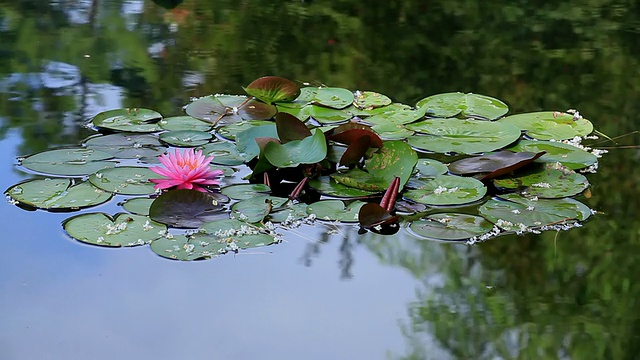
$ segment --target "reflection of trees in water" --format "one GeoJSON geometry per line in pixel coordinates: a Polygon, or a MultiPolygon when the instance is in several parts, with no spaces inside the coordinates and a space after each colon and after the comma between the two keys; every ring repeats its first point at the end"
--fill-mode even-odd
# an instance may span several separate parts
{"type": "MultiPolygon", "coordinates": [[[[115,84],[122,93],[122,106],[150,107],[166,115],[176,115],[189,97],[221,92],[242,93],[241,87],[259,76],[274,74],[294,79],[385,93],[398,101],[412,103],[427,95],[448,91],[471,91],[501,98],[515,111],[560,110],[575,107],[605,133],[615,135],[635,130],[640,103],[636,99],[640,89],[637,38],[640,28],[639,5],[600,0],[568,1],[516,4],[511,1],[485,2],[466,0],[442,1],[389,1],[384,3],[315,1],[280,4],[264,0],[228,1],[187,1],[172,13],[145,2],[143,13],[120,14],[124,1],[92,1],[90,8],[74,8],[79,2],[61,2],[65,6],[52,6],[49,1],[0,2],[0,23],[7,24],[0,31],[0,80],[19,75],[15,83],[0,82],[0,136],[10,128],[22,128],[23,154],[56,144],[75,144],[87,134],[79,125],[98,110],[107,84],[115,84]],[[32,74],[47,75],[45,66],[53,61],[77,67],[79,79],[68,86],[57,88],[27,81],[32,74]],[[74,21],[75,10],[87,21],[74,21]]],[[[402,236],[342,238],[340,265],[343,277],[352,277],[352,248],[357,241],[363,242],[385,262],[406,268],[425,284],[410,310],[412,321],[404,330],[416,349],[413,359],[429,353],[418,340],[427,331],[456,358],[556,358],[631,358],[640,352],[637,345],[640,318],[636,314],[638,292],[635,280],[640,233],[636,214],[640,211],[638,158],[629,153],[609,154],[595,178],[591,206],[607,213],[581,228],[556,235],[500,238],[472,248],[414,240],[402,236]]],[[[329,235],[323,236],[318,243],[311,243],[302,260],[309,265],[329,235]]]]}

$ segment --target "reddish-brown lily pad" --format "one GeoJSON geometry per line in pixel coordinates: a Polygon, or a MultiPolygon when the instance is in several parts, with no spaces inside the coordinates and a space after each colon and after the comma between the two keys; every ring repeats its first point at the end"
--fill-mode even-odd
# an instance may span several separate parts
{"type": "Polygon", "coordinates": [[[294,116],[288,113],[278,113],[275,117],[276,126],[279,139],[282,143],[286,143],[295,140],[301,140],[307,137],[312,135],[311,131],[304,123],[294,116]]]}
{"type": "Polygon", "coordinates": [[[301,91],[297,84],[285,78],[274,76],[267,76],[256,79],[243,89],[250,95],[268,104],[271,104],[275,102],[289,102],[294,100],[299,96],[301,91]]]}
{"type": "Polygon", "coordinates": [[[485,173],[481,178],[484,179],[492,179],[511,172],[515,170],[524,167],[546,153],[544,151],[536,153],[532,152],[515,152],[507,150],[502,150],[490,154],[465,158],[454,162],[449,165],[449,171],[454,174],[461,175],[468,175],[472,174],[485,173]]]}

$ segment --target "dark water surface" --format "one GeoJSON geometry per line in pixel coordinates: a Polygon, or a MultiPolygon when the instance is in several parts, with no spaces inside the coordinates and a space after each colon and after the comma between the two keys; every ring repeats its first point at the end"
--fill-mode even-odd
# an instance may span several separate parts
{"type": "MultiPolygon", "coordinates": [[[[560,233],[502,237],[474,246],[423,241],[402,234],[394,237],[359,236],[351,226],[327,236],[328,227],[301,228],[286,235],[284,244],[207,261],[184,263],[158,258],[149,248],[107,249],[84,245],[67,237],[59,224],[68,214],[24,211],[5,202],[0,205],[0,359],[559,359],[640,359],[640,260],[640,155],[636,149],[614,149],[601,160],[599,173],[590,177],[592,197],[583,201],[603,213],[579,228],[560,233]]],[[[575,108],[612,138],[640,129],[640,5],[634,1],[563,1],[518,5],[511,1],[387,1],[382,5],[351,1],[187,1],[170,12],[149,1],[95,1],[0,1],[0,186],[3,190],[21,180],[33,177],[16,166],[16,157],[61,145],[76,145],[90,132],[81,125],[99,111],[122,107],[149,107],[169,116],[178,114],[190,97],[218,93],[242,94],[242,87],[258,77],[269,74],[352,89],[376,90],[409,105],[430,94],[451,91],[475,92],[501,98],[516,112],[575,108]]],[[[112,202],[89,210],[115,213],[121,210],[112,202]]],[[[621,138],[617,146],[640,144],[638,135],[621,138]]]]}

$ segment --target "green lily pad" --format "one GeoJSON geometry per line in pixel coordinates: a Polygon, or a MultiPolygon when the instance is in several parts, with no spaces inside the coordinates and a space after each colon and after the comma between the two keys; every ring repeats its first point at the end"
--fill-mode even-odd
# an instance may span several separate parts
{"type": "Polygon", "coordinates": [[[390,105],[393,101],[385,95],[376,92],[370,91],[357,91],[355,94],[353,103],[357,108],[362,109],[372,109],[390,105]]]}
{"type": "Polygon", "coordinates": [[[124,133],[116,133],[112,134],[96,136],[88,138],[85,142],[86,148],[102,151],[109,153],[114,157],[121,159],[130,159],[153,158],[157,157],[164,153],[167,147],[160,142],[156,136],[146,134],[124,133]]]}
{"type": "Polygon", "coordinates": [[[311,105],[306,110],[309,115],[315,120],[319,123],[323,125],[327,125],[345,123],[349,121],[353,116],[352,114],[345,110],[341,110],[319,106],[311,105]]]}
{"type": "Polygon", "coordinates": [[[404,140],[415,134],[415,132],[406,128],[402,125],[386,124],[384,125],[374,125],[371,129],[378,134],[381,139],[388,140],[404,140]]]}
{"type": "Polygon", "coordinates": [[[212,163],[221,165],[234,166],[240,165],[244,163],[244,159],[239,152],[237,147],[235,143],[224,141],[217,141],[215,142],[209,143],[201,147],[204,155],[208,157],[210,156],[214,156],[212,163]]]}
{"type": "Polygon", "coordinates": [[[210,241],[218,243],[226,244],[226,251],[237,251],[237,249],[245,249],[266,246],[279,242],[270,232],[261,225],[252,224],[234,219],[227,219],[223,220],[211,222],[202,225],[197,233],[193,235],[193,240],[202,241],[210,241]]]}
{"type": "Polygon", "coordinates": [[[154,184],[148,180],[154,178],[158,178],[159,176],[147,168],[141,167],[127,167],[119,167],[101,170],[93,174],[89,177],[89,181],[95,186],[106,191],[119,194],[132,195],[147,195],[155,192],[154,184]]]}
{"type": "Polygon", "coordinates": [[[106,152],[87,148],[66,148],[60,149],[50,150],[28,156],[20,161],[21,165],[30,170],[47,174],[77,177],[90,174],[102,169],[110,168],[115,166],[115,162],[111,161],[104,161],[107,159],[113,159],[112,155],[106,152]]]}
{"type": "Polygon", "coordinates": [[[561,140],[571,139],[577,136],[586,136],[593,132],[593,126],[590,121],[582,118],[574,121],[573,115],[565,113],[546,111],[548,112],[537,112],[512,115],[499,120],[501,122],[511,123],[516,125],[530,137],[539,140],[552,140],[550,139],[561,140]]]}
{"type": "Polygon", "coordinates": [[[76,210],[101,204],[110,200],[113,194],[99,189],[87,182],[83,182],[72,186],[72,181],[69,179],[32,179],[14,185],[5,191],[5,194],[15,201],[33,207],[50,210],[76,210]]]}
{"type": "Polygon", "coordinates": [[[449,153],[472,154],[493,151],[504,147],[518,140],[521,135],[521,131],[517,126],[507,123],[472,120],[448,119],[428,119],[419,122],[406,125],[407,129],[418,132],[425,135],[417,134],[408,138],[408,143],[415,148],[438,153],[449,153]]]}
{"type": "Polygon", "coordinates": [[[409,190],[404,193],[404,198],[428,205],[438,206],[449,205],[458,205],[465,204],[477,201],[483,198],[487,191],[487,189],[482,182],[473,178],[447,175],[439,175],[434,178],[427,180],[420,188],[413,190],[409,190]]]}
{"type": "Polygon", "coordinates": [[[247,162],[254,158],[260,154],[260,149],[254,138],[265,137],[270,137],[277,138],[277,131],[275,123],[272,123],[268,125],[259,126],[250,128],[241,132],[236,135],[236,144],[239,152],[247,162]]]}
{"type": "Polygon", "coordinates": [[[422,177],[433,177],[444,174],[448,172],[448,167],[441,162],[433,159],[428,159],[418,159],[415,168],[417,172],[417,176],[422,177]]]}
{"type": "Polygon", "coordinates": [[[287,103],[285,103],[276,105],[278,113],[287,113],[294,116],[301,121],[306,122],[310,117],[310,109],[313,107],[310,105],[305,105],[301,107],[289,107],[287,103]]]}
{"type": "Polygon", "coordinates": [[[162,119],[158,123],[164,130],[173,131],[184,131],[182,130],[200,131],[209,132],[212,128],[212,124],[208,122],[203,121],[190,116],[176,116],[162,119]]]}
{"type": "Polygon", "coordinates": [[[375,177],[381,178],[386,180],[387,184],[391,183],[396,176],[400,178],[400,189],[402,189],[410,177],[417,162],[418,157],[416,152],[406,143],[402,141],[386,141],[369,159],[365,161],[366,170],[375,177]]]}
{"type": "Polygon", "coordinates": [[[493,179],[495,187],[506,189],[517,189],[520,194],[530,197],[535,196],[542,198],[560,198],[574,196],[584,191],[589,185],[587,178],[583,175],[576,172],[557,163],[544,165],[517,175],[502,179],[493,179]]]}
{"type": "Polygon", "coordinates": [[[250,95],[268,104],[271,104],[275,102],[282,102],[293,101],[300,95],[301,91],[297,84],[285,78],[274,76],[266,76],[255,80],[248,85],[244,90],[250,95]]]}
{"type": "Polygon", "coordinates": [[[93,125],[100,129],[105,129],[141,133],[156,132],[163,129],[157,123],[162,118],[161,114],[155,111],[147,109],[130,109],[118,109],[102,112],[96,115],[92,120],[93,125]]]}
{"type": "Polygon", "coordinates": [[[327,176],[321,176],[318,178],[309,180],[309,187],[315,190],[319,193],[326,196],[330,196],[338,198],[359,199],[369,198],[378,195],[380,191],[369,191],[350,187],[339,183],[327,176]]]}
{"type": "Polygon", "coordinates": [[[226,241],[213,241],[210,239],[204,240],[200,239],[196,239],[191,236],[179,235],[173,235],[159,238],[151,242],[150,247],[153,252],[162,257],[174,260],[186,261],[190,261],[208,259],[216,257],[227,252],[227,245],[226,241]]]}
{"type": "Polygon", "coordinates": [[[119,204],[126,210],[131,213],[144,216],[149,216],[149,209],[151,205],[155,199],[146,197],[139,197],[127,199],[123,202],[119,204]]]}
{"type": "Polygon", "coordinates": [[[284,204],[288,199],[264,195],[255,195],[257,196],[242,200],[232,205],[231,209],[233,215],[243,221],[253,223],[261,221],[270,213],[273,208],[277,208],[284,204]]]}
{"type": "Polygon", "coordinates": [[[203,131],[187,130],[178,130],[176,131],[170,131],[160,134],[160,140],[173,146],[180,147],[193,147],[203,145],[208,143],[212,138],[212,134],[203,131]]]}
{"type": "Polygon", "coordinates": [[[307,209],[307,204],[303,203],[297,203],[272,212],[268,215],[267,219],[274,223],[284,223],[283,225],[285,226],[296,221],[305,219],[308,215],[306,211],[307,209]]]}
{"type": "Polygon", "coordinates": [[[348,223],[358,222],[358,214],[362,206],[367,203],[357,200],[352,202],[347,205],[341,200],[322,200],[307,206],[307,213],[316,215],[316,218],[320,220],[337,221],[348,223]]]}
{"type": "Polygon", "coordinates": [[[368,124],[382,126],[395,126],[407,124],[415,122],[425,116],[426,108],[420,108],[415,110],[410,108],[406,109],[400,109],[392,110],[373,115],[366,118],[363,121],[368,124]]]}
{"type": "Polygon", "coordinates": [[[554,199],[528,199],[516,194],[506,194],[489,200],[479,208],[480,214],[501,228],[508,231],[523,231],[529,228],[536,228],[556,224],[561,224],[573,220],[583,221],[589,217],[591,212],[589,208],[585,205],[576,200],[570,198],[554,199]]]}
{"type": "Polygon", "coordinates": [[[220,127],[216,130],[217,134],[223,137],[232,141],[235,141],[237,134],[243,131],[254,127],[266,125],[273,125],[275,122],[268,120],[252,120],[250,121],[244,121],[236,123],[230,124],[220,127]]]}
{"type": "Polygon", "coordinates": [[[430,215],[423,219],[411,222],[408,227],[410,233],[420,238],[427,239],[450,241],[456,241],[468,239],[485,234],[492,230],[494,225],[482,217],[474,215],[457,213],[439,213],[430,215]]]}
{"type": "Polygon", "coordinates": [[[235,184],[220,189],[221,193],[235,200],[240,200],[249,199],[258,196],[262,196],[267,194],[271,192],[270,187],[264,184],[235,184]]]}
{"type": "Polygon", "coordinates": [[[417,103],[416,107],[421,108],[425,107],[428,115],[439,117],[451,117],[459,115],[466,117],[473,117],[493,120],[505,115],[508,111],[508,106],[498,99],[482,95],[469,93],[467,94],[458,92],[454,93],[446,93],[434,95],[421,100],[417,103]]]}
{"type": "Polygon", "coordinates": [[[301,164],[313,164],[321,161],[327,156],[327,145],[325,137],[322,131],[314,129],[312,136],[309,136],[302,140],[297,140],[291,141],[285,144],[281,144],[274,142],[270,142],[265,146],[264,153],[265,158],[273,165],[277,167],[295,167],[301,164]]]}
{"type": "Polygon", "coordinates": [[[345,108],[349,106],[353,103],[354,99],[353,93],[349,90],[343,88],[327,87],[319,87],[316,91],[312,100],[313,103],[319,105],[335,109],[341,109],[345,108]]]}
{"type": "Polygon", "coordinates": [[[149,215],[153,220],[170,226],[184,228],[196,228],[207,222],[227,218],[229,213],[225,211],[224,204],[229,202],[229,198],[220,194],[201,192],[196,190],[180,189],[165,192],[155,199],[149,209],[149,215]]]}
{"type": "Polygon", "coordinates": [[[358,168],[353,168],[346,172],[342,173],[336,173],[329,175],[332,179],[341,184],[358,189],[379,192],[386,190],[389,186],[390,182],[383,178],[375,176],[358,168]]]}
{"type": "Polygon", "coordinates": [[[75,216],[68,219],[63,222],[63,228],[71,237],[79,241],[90,244],[109,247],[129,247],[147,244],[161,236],[167,229],[165,225],[152,221],[148,217],[131,214],[119,213],[114,218],[104,213],[87,213],[75,216]]]}
{"type": "Polygon", "coordinates": [[[521,140],[521,141],[506,149],[519,152],[525,151],[532,152],[538,152],[545,151],[546,153],[535,161],[540,162],[549,162],[553,163],[558,162],[574,170],[581,169],[594,164],[598,161],[596,156],[586,151],[571,145],[559,142],[527,140],[521,140]]]}

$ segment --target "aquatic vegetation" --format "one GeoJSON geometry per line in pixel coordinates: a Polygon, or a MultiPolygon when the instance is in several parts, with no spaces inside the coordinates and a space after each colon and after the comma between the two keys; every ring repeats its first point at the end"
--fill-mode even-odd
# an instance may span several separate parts
{"type": "Polygon", "coordinates": [[[148,244],[159,256],[180,260],[197,260],[281,242],[281,231],[324,224],[359,224],[361,229],[384,235],[402,231],[422,239],[475,243],[504,234],[568,229],[579,226],[595,212],[576,198],[590,189],[586,174],[596,171],[603,151],[581,143],[596,138],[592,123],[573,110],[510,114],[506,103],[486,95],[453,93],[431,95],[412,105],[394,103],[390,97],[373,91],[304,86],[274,75],[257,79],[245,87],[246,95],[211,95],[196,99],[185,106],[186,115],[165,118],[150,109],[117,109],[97,114],[88,124],[97,131],[80,146],[50,150],[19,159],[21,168],[38,176],[4,191],[10,202],[29,209],[74,211],[104,203],[116,197],[126,214],[82,213],[63,222],[68,235],[80,241],[101,246],[132,246],[148,244]]]}

